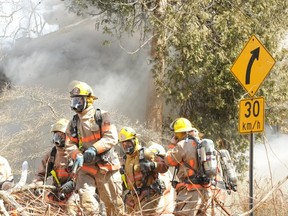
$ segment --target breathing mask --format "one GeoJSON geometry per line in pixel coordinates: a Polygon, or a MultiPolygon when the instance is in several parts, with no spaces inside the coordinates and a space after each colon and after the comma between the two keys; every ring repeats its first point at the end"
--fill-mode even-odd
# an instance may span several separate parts
{"type": "Polygon", "coordinates": [[[85,108],[86,110],[86,98],[83,96],[73,96],[75,97],[71,97],[71,106],[70,104],[71,109],[78,113],[81,113],[85,108]]]}
{"type": "Polygon", "coordinates": [[[132,140],[126,140],[128,141],[123,141],[121,144],[123,149],[125,153],[125,154],[129,154],[130,155],[134,152],[135,148],[134,144],[132,140]]]}
{"type": "Polygon", "coordinates": [[[66,135],[64,133],[60,132],[55,132],[54,134],[53,132],[52,142],[58,147],[64,147],[65,145],[65,139],[66,135]]]}

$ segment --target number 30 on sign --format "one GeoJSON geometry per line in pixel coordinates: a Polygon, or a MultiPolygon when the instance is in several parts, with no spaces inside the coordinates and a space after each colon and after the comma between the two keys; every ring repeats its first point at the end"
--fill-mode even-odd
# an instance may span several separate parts
{"type": "Polygon", "coordinates": [[[264,99],[265,98],[261,97],[260,98],[256,98],[244,99],[240,101],[240,105],[239,124],[239,132],[242,133],[263,132],[264,128],[264,99]]]}

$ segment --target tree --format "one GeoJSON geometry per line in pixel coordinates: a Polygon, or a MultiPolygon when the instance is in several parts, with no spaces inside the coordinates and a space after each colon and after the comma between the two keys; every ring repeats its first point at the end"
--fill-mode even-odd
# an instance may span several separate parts
{"type": "Polygon", "coordinates": [[[230,68],[246,42],[252,34],[256,34],[276,59],[277,63],[257,94],[265,97],[267,110],[266,119],[268,124],[277,125],[283,130],[287,129],[287,114],[286,110],[287,104],[287,79],[283,73],[287,68],[287,59],[279,45],[287,31],[288,22],[286,16],[288,2],[279,0],[268,2],[264,0],[256,1],[222,1],[218,0],[184,1],[168,1],[162,9],[164,10],[161,16],[155,16],[154,12],[160,5],[160,1],[116,1],[106,1],[78,0],[79,5],[89,10],[92,4],[102,16],[99,23],[105,25],[106,32],[120,35],[124,31],[128,31],[133,34],[137,30],[141,30],[142,36],[150,35],[154,38],[158,38],[156,50],[151,58],[154,65],[153,70],[154,77],[157,87],[158,93],[166,98],[167,105],[177,111],[175,117],[181,115],[190,119],[205,135],[217,141],[218,147],[229,149],[234,157],[238,157],[239,167],[243,166],[244,158],[244,153],[247,148],[248,141],[245,136],[239,135],[237,130],[238,120],[238,103],[246,94],[230,72],[230,68]]]}
{"type": "MultiPolygon", "coordinates": [[[[162,23],[156,23],[159,30],[163,25],[170,30],[170,37],[160,45],[159,52],[165,53],[167,67],[164,73],[164,79],[156,77],[159,89],[167,97],[167,102],[178,108],[180,115],[186,116],[209,137],[217,141],[218,147],[228,149],[235,155],[246,150],[248,141],[242,136],[238,135],[238,109],[239,100],[246,96],[242,88],[230,72],[230,68],[246,42],[253,33],[261,38],[267,48],[279,62],[283,61],[283,54],[279,48],[279,41],[283,40],[288,24],[284,14],[287,7],[287,2],[279,1],[272,2],[260,1],[255,2],[209,1],[189,2],[185,4],[174,5],[168,8],[162,23]]],[[[268,124],[273,125],[277,124],[287,128],[287,113],[284,109],[287,99],[287,79],[283,75],[288,66],[283,63],[276,66],[257,94],[265,97],[267,106],[272,107],[266,114],[268,124]],[[276,98],[280,103],[275,103],[276,98]]]]}
{"type": "Polygon", "coordinates": [[[24,0],[18,1],[13,0],[1,2],[0,11],[0,18],[1,28],[0,28],[1,48],[4,47],[13,45],[18,38],[25,37],[34,38],[45,34],[50,28],[46,29],[47,25],[42,16],[40,11],[41,9],[41,2],[34,3],[34,0],[24,0]]]}

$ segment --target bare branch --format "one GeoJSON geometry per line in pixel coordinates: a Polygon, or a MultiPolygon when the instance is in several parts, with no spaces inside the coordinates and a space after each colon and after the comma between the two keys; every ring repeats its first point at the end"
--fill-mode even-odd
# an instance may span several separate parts
{"type": "Polygon", "coordinates": [[[122,46],[121,41],[119,41],[119,44],[120,48],[124,50],[127,54],[131,54],[132,55],[136,53],[140,50],[142,49],[140,48],[142,48],[150,42],[155,35],[154,35],[149,38],[143,43],[139,46],[139,48],[133,51],[132,52],[127,50],[122,46]]]}

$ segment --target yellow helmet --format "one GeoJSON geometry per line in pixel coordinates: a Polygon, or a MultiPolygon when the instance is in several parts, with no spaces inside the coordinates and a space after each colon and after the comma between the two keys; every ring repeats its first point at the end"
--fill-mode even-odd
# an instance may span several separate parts
{"type": "Polygon", "coordinates": [[[191,123],[188,119],[181,117],[176,119],[171,123],[170,128],[173,128],[174,133],[183,132],[187,132],[192,130],[193,128],[191,123]]]}
{"type": "Polygon", "coordinates": [[[133,147],[131,148],[124,148],[125,153],[130,154],[131,154],[140,149],[139,141],[137,137],[140,134],[137,134],[133,128],[129,127],[124,127],[120,130],[119,135],[119,141],[120,143],[126,141],[131,140],[132,144],[133,142],[133,147]]]}
{"type": "Polygon", "coordinates": [[[72,81],[70,84],[70,85],[72,89],[70,92],[70,97],[83,96],[90,97],[94,100],[98,99],[94,94],[92,89],[87,83],[79,81],[72,81]]]}
{"type": "Polygon", "coordinates": [[[65,133],[66,131],[67,125],[68,127],[69,120],[63,118],[59,120],[58,120],[55,124],[51,125],[51,132],[55,132],[59,131],[65,133]]]}
{"type": "Polygon", "coordinates": [[[124,127],[120,130],[119,137],[119,142],[121,142],[129,140],[136,138],[139,134],[137,134],[133,128],[129,127],[124,127]]]}

